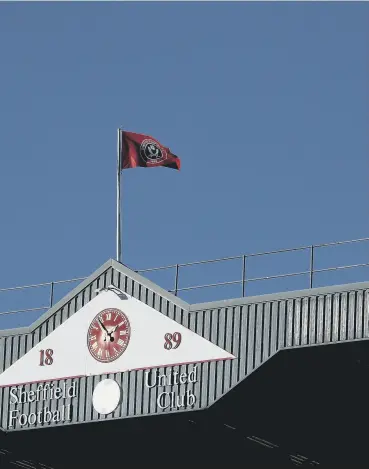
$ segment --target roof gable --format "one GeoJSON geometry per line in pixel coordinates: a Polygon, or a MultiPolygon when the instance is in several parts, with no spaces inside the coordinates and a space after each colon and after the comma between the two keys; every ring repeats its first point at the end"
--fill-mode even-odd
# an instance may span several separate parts
{"type": "MultiPolygon", "coordinates": [[[[98,293],[98,289],[112,285],[145,303],[149,304],[154,308],[162,312],[163,309],[179,309],[183,312],[189,312],[190,305],[174,295],[120,263],[112,259],[110,259],[55,304],[30,325],[25,327],[1,330],[0,337],[27,334],[32,334],[43,325],[46,324],[59,312],[61,317],[55,327],[60,324],[72,314],[76,312],[87,302],[94,298],[98,293]]],[[[50,325],[48,329],[50,332],[50,325]]]]}

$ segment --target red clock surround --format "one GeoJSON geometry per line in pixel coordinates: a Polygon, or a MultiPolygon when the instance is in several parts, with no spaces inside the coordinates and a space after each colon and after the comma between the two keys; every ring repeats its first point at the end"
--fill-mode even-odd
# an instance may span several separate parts
{"type": "Polygon", "coordinates": [[[93,358],[99,362],[108,363],[112,362],[119,358],[125,351],[129,343],[131,332],[130,324],[128,318],[121,310],[114,308],[108,308],[97,314],[90,324],[87,335],[87,343],[89,351],[93,358]]]}

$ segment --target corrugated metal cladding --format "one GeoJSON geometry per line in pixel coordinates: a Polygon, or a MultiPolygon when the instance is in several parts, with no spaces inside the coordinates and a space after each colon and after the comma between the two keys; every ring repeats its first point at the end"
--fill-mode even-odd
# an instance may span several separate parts
{"type": "MultiPolygon", "coordinates": [[[[199,310],[193,307],[184,309],[114,268],[110,267],[36,329],[32,333],[21,335],[9,335],[0,339],[0,360],[1,372],[21,357],[96,295],[95,289],[112,284],[190,329],[236,356],[235,360],[162,368],[158,369],[159,373],[169,375],[172,371],[187,372],[197,369],[197,382],[183,385],[147,388],[144,382],[144,370],[75,379],[78,397],[42,402],[35,402],[17,405],[20,414],[38,413],[47,405],[50,411],[61,410],[63,405],[71,405],[70,421],[65,422],[37,424],[20,426],[19,421],[13,426],[9,426],[10,411],[16,408],[10,401],[10,388],[0,389],[0,422],[3,430],[15,430],[45,426],[61,425],[186,410],[198,410],[209,406],[226,393],[279,350],[286,348],[369,338],[369,289],[355,289],[354,285],[351,291],[332,292],[322,294],[264,301],[242,304],[233,307],[231,300],[229,306],[199,310]],[[122,385],[123,399],[116,411],[107,416],[98,415],[92,406],[92,394],[97,382],[107,378],[112,378],[122,385]],[[164,391],[179,396],[193,395],[197,399],[191,407],[161,409],[157,404],[158,393],[164,391]]],[[[54,381],[54,386],[72,385],[72,380],[54,381]]],[[[24,386],[25,391],[36,390],[37,383],[24,386]]]]}

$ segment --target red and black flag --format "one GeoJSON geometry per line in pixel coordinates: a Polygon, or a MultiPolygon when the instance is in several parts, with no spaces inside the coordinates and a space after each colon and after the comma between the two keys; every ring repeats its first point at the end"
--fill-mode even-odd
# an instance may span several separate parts
{"type": "Polygon", "coordinates": [[[175,169],[180,170],[180,158],[172,153],[169,148],[165,147],[155,139],[150,136],[131,132],[121,131],[120,137],[121,167],[122,170],[130,168],[141,167],[150,167],[163,166],[175,169]]]}

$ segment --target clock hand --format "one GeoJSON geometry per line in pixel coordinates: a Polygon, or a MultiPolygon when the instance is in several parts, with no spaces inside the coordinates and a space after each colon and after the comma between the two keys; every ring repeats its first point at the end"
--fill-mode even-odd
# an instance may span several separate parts
{"type": "Polygon", "coordinates": [[[101,328],[108,334],[109,334],[109,333],[104,325],[101,321],[99,317],[98,320],[101,328]]]}
{"type": "Polygon", "coordinates": [[[114,337],[112,335],[116,330],[118,326],[117,324],[116,326],[112,328],[108,331],[107,332],[108,335],[111,342],[115,341],[114,340],[114,337]]]}
{"type": "Polygon", "coordinates": [[[107,339],[107,335],[109,335],[109,333],[104,325],[98,317],[98,321],[101,329],[104,333],[104,341],[105,343],[107,339]]]}

